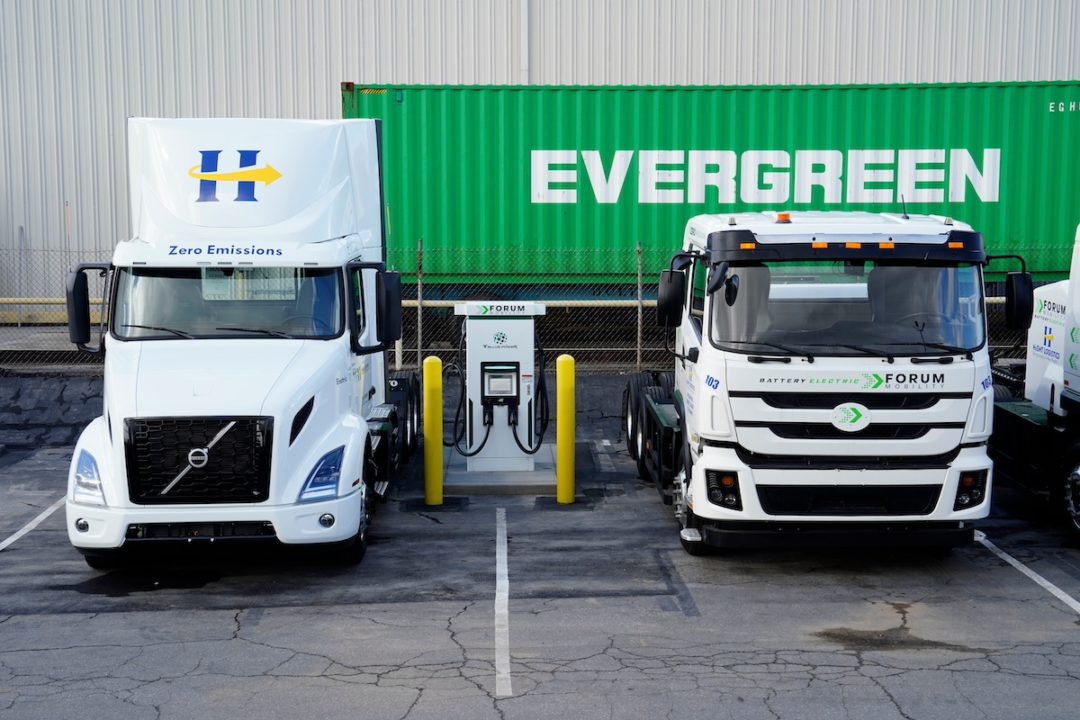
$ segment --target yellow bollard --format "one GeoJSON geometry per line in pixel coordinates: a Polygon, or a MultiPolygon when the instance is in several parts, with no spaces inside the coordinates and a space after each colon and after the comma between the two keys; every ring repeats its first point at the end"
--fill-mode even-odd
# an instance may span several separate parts
{"type": "Polygon", "coordinates": [[[575,495],[575,363],[573,356],[564,353],[557,358],[556,369],[557,396],[556,441],[556,498],[558,504],[573,504],[575,495]]]}
{"type": "Polygon", "coordinates": [[[425,506],[442,505],[443,501],[443,412],[442,389],[442,361],[436,357],[427,357],[423,363],[423,420],[424,442],[424,484],[425,506]]]}

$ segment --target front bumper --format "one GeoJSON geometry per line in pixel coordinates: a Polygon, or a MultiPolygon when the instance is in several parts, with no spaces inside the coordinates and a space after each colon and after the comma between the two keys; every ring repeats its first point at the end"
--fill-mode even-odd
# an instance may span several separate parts
{"type": "Polygon", "coordinates": [[[274,538],[285,544],[341,543],[350,539],[358,532],[363,502],[361,493],[355,492],[347,496],[322,502],[279,506],[251,505],[208,506],[198,505],[110,508],[77,504],[68,499],[66,503],[66,525],[70,541],[77,549],[114,549],[129,544],[205,541],[270,540],[274,538]],[[140,539],[128,542],[129,526],[197,525],[203,528],[194,539],[190,534],[174,538],[140,539]],[[239,537],[230,533],[215,538],[204,529],[216,525],[229,528],[241,525],[246,528],[251,524],[259,525],[270,523],[273,533],[265,532],[256,537],[239,537]],[[319,524],[319,517],[327,513],[333,515],[336,521],[329,529],[319,524]],[[84,533],[75,527],[79,519],[85,520],[89,527],[84,533]]]}
{"type": "Polygon", "coordinates": [[[974,525],[969,522],[885,522],[863,523],[809,522],[732,522],[711,520],[701,522],[700,531],[704,542],[711,546],[723,548],[768,548],[797,546],[802,547],[852,547],[856,542],[861,546],[888,547],[954,547],[968,544],[974,540],[974,525]]]}

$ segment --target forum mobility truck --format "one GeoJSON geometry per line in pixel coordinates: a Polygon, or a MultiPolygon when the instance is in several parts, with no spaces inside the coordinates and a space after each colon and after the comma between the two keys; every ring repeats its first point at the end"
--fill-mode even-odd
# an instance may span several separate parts
{"type": "MultiPolygon", "coordinates": [[[[628,447],[643,478],[652,480],[666,502],[674,505],[683,547],[693,555],[707,547],[817,539],[844,540],[856,533],[881,534],[887,541],[948,546],[971,540],[975,521],[988,515],[992,466],[986,450],[993,419],[993,392],[986,340],[982,269],[987,260],[980,233],[943,217],[836,212],[700,215],[688,221],[682,246],[660,278],[656,316],[661,326],[674,329],[674,376],[635,375],[623,395],[628,447]]],[[[1027,275],[1009,273],[1010,295],[1021,296],[1027,275]]]]}
{"type": "Polygon", "coordinates": [[[67,277],[70,338],[82,350],[104,353],[104,412],[81,433],[71,462],[66,510],[68,537],[93,568],[111,565],[122,551],[170,542],[261,541],[325,545],[328,555],[354,562],[362,557],[375,500],[384,495],[398,465],[416,444],[419,393],[413,375],[388,372],[386,348],[401,335],[400,276],[386,270],[379,127],[378,121],[198,120],[130,119],[128,127],[132,238],[117,244],[111,264],[82,264],[67,277]],[[99,345],[92,349],[88,272],[103,275],[107,307],[99,345]]]}
{"type": "Polygon", "coordinates": [[[998,401],[995,406],[995,424],[990,449],[996,464],[1010,480],[1046,498],[1054,508],[1063,510],[1073,542],[1080,541],[1080,434],[1077,421],[1080,416],[1080,300],[1080,284],[1074,280],[1080,277],[1080,230],[1078,226],[1072,254],[1070,278],[1034,289],[1034,306],[1025,320],[1030,323],[1027,336],[1026,360],[1018,362],[1002,361],[994,366],[995,391],[998,401]]]}

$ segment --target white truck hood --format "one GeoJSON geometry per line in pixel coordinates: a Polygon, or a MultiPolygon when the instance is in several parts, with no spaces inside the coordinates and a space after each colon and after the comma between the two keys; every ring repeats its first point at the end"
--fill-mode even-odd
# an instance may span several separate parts
{"type": "Polygon", "coordinates": [[[143,342],[137,368],[135,407],[139,417],[233,415],[263,415],[265,400],[290,364],[302,349],[304,341],[266,341],[246,339],[242,340],[187,340],[143,342]],[[256,349],[255,342],[263,346],[256,349]]]}

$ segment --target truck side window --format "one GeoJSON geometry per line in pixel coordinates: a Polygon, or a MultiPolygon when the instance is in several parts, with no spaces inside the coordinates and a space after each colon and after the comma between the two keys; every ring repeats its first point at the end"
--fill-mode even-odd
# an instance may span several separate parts
{"type": "Polygon", "coordinates": [[[353,329],[358,336],[364,331],[365,327],[364,295],[363,284],[363,272],[358,270],[353,272],[349,279],[350,289],[349,295],[350,299],[349,313],[351,313],[353,318],[353,329]]]}
{"type": "Polygon", "coordinates": [[[692,267],[692,274],[688,296],[688,312],[691,322],[700,335],[702,330],[707,281],[707,265],[697,260],[692,267]]]}

